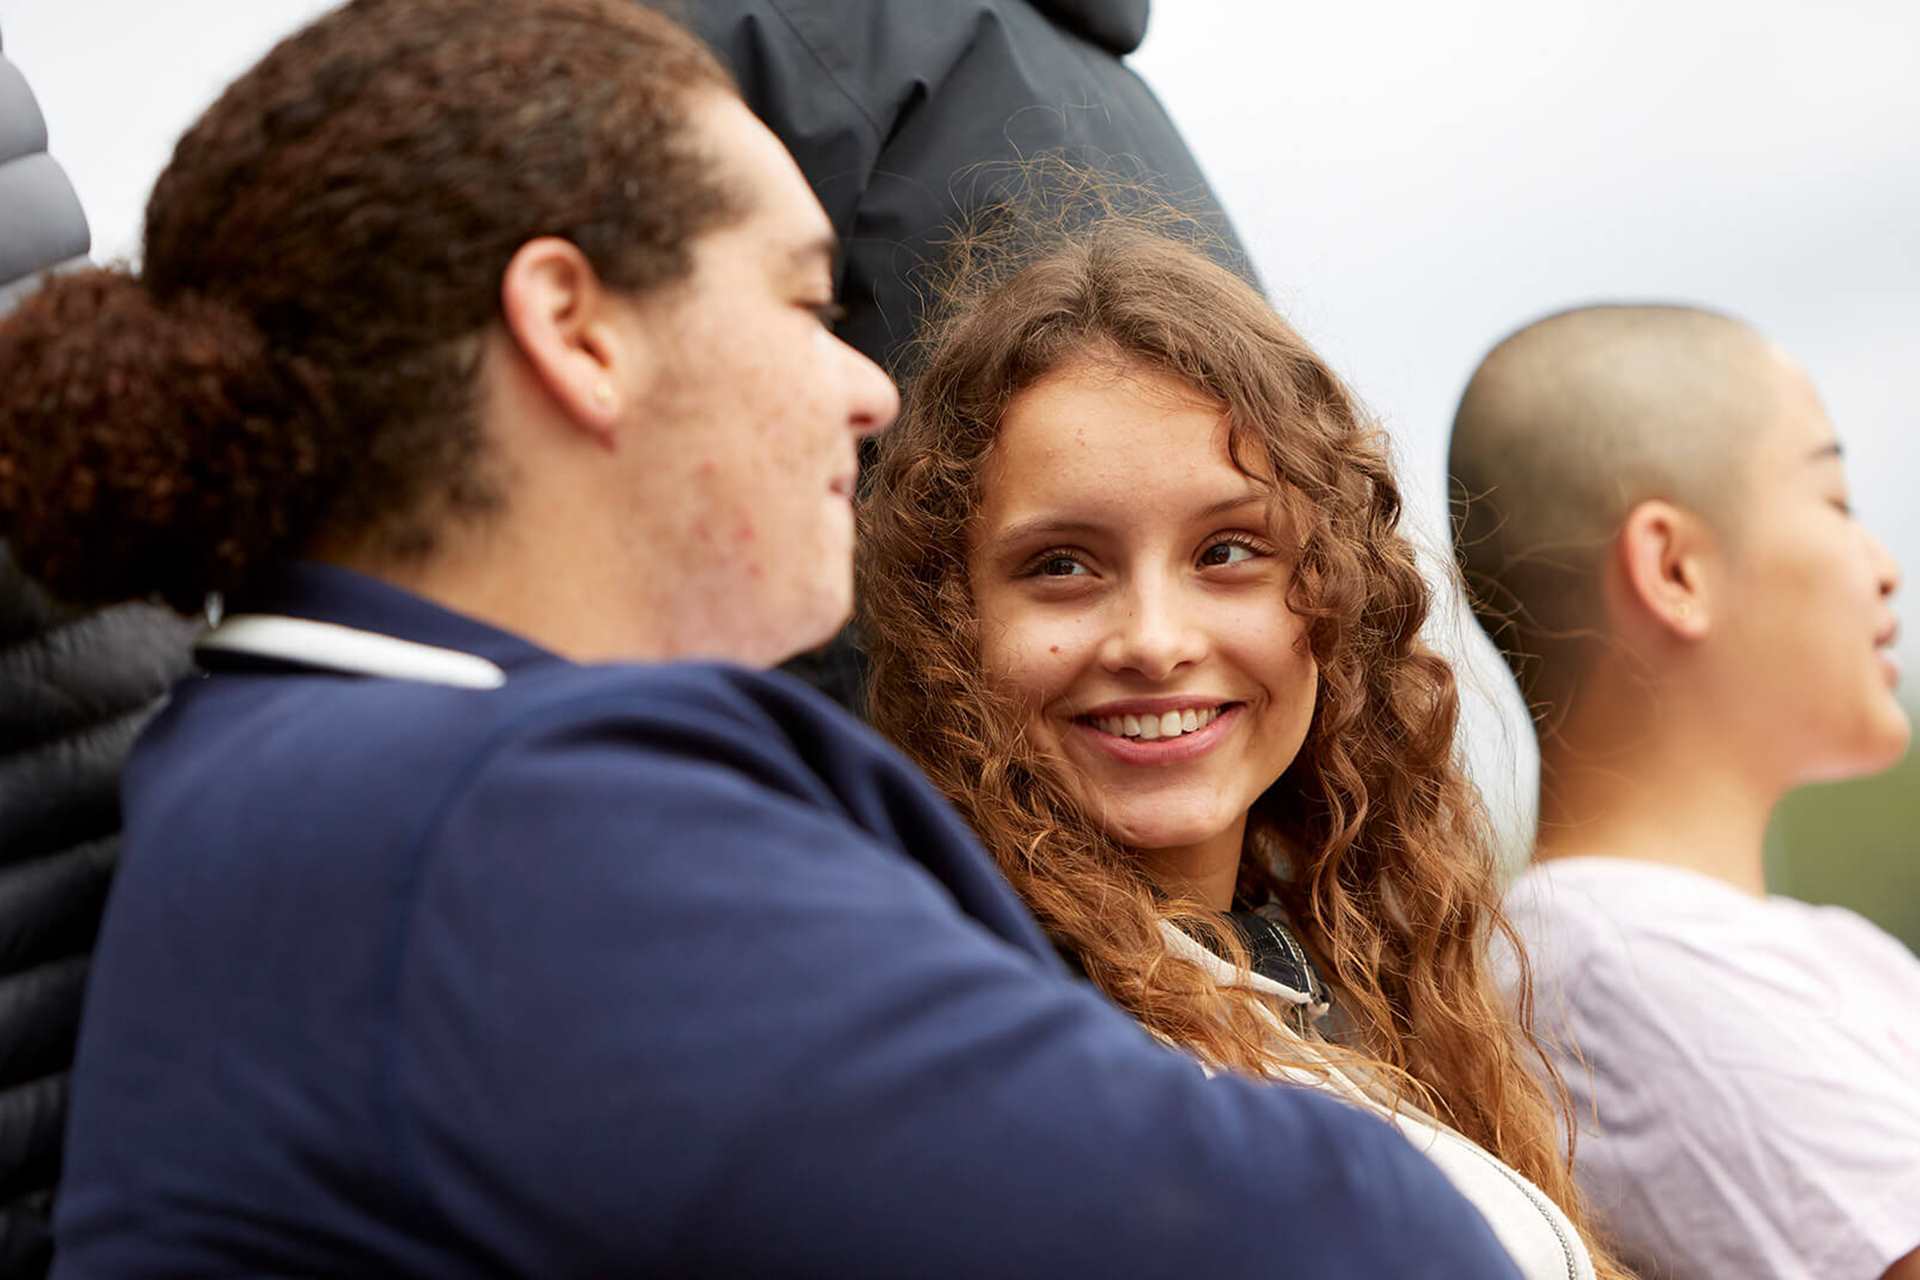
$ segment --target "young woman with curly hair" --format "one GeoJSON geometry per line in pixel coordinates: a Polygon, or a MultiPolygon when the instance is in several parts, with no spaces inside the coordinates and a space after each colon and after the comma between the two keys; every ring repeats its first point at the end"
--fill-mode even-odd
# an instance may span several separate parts
{"type": "Polygon", "coordinates": [[[1527,1071],[1535,1045],[1507,1014],[1484,959],[1490,933],[1506,931],[1483,810],[1453,751],[1457,704],[1453,672],[1418,636],[1432,597],[1398,522],[1402,502],[1381,437],[1335,374],[1245,281],[1155,227],[1116,216],[1076,232],[964,241],[899,424],[880,444],[862,503],[861,610],[872,661],[870,715],[960,807],[1071,962],[1152,1033],[1218,1067],[1316,1083],[1388,1112],[1478,1206],[1529,1278],[1623,1274],[1588,1242],[1549,1100],[1527,1071]]]}

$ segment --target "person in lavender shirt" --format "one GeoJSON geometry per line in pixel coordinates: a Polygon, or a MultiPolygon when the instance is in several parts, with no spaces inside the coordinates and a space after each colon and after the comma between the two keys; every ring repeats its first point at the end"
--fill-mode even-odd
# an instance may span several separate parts
{"type": "Polygon", "coordinates": [[[1910,738],[1891,659],[1898,566],[1851,512],[1841,441],[1804,370],[1739,320],[1686,306],[1605,306],[1552,315],[1500,343],[1474,374],[1454,422],[1455,548],[1480,620],[1507,658],[1537,719],[1541,753],[1540,818],[1532,865],[1509,891],[1509,909],[1532,954],[1536,1007],[1582,1118],[1575,1171],[1624,1256],[1651,1276],[1786,1280],[1909,1280],[1920,1275],[1920,960],[1856,913],[1767,894],[1762,834],[1777,801],[1799,784],[1868,774],[1898,761],[1910,738]]]}

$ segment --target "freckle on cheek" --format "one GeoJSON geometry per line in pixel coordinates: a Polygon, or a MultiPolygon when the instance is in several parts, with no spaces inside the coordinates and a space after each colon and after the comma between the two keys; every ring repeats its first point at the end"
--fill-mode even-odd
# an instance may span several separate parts
{"type": "Polygon", "coordinates": [[[1060,654],[1060,646],[1056,645],[1052,645],[1048,647],[1050,653],[1056,655],[1060,654]]]}

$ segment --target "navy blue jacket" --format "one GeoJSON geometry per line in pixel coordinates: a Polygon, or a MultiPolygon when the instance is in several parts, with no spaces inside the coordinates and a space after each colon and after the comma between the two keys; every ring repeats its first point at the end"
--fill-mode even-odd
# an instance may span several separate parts
{"type": "Polygon", "coordinates": [[[1039,931],[958,819],[899,756],[819,695],[783,678],[716,666],[582,667],[385,585],[340,570],[303,567],[253,606],[480,655],[505,671],[502,687],[484,691],[215,654],[146,732],[123,781],[128,834],[93,972],[76,1069],[66,1177],[57,1209],[56,1274],[79,1276],[260,1273],[449,1276],[672,1274],[1503,1277],[1514,1274],[1486,1226],[1425,1159],[1383,1124],[1325,1095],[1203,1075],[1063,972],[1039,931]]]}

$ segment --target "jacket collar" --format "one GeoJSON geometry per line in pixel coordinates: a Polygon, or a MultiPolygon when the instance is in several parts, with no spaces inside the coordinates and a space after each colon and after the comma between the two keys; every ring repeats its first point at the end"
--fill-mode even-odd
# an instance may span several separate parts
{"type": "Polygon", "coordinates": [[[1160,927],[1169,951],[1177,957],[1198,965],[1220,986],[1242,986],[1300,1008],[1316,1019],[1328,1012],[1330,1006],[1322,999],[1258,973],[1236,969],[1168,921],[1161,920],[1160,927]]]}
{"type": "Polygon", "coordinates": [[[240,664],[257,670],[261,663],[480,688],[498,687],[515,668],[561,659],[527,640],[372,577],[335,566],[300,561],[282,568],[270,579],[233,600],[231,611],[198,641],[195,655],[211,670],[240,664]]]}
{"type": "Polygon", "coordinates": [[[1119,58],[1134,52],[1144,40],[1148,23],[1150,0],[1034,0],[1035,7],[1055,22],[1103,47],[1119,58]]]}

